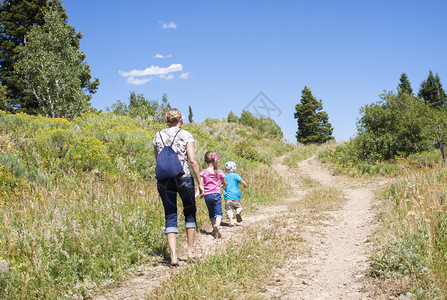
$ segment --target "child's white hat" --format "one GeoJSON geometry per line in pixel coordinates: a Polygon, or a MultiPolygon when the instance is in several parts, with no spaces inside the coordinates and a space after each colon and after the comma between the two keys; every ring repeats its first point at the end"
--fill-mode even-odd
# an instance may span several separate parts
{"type": "Polygon", "coordinates": [[[236,170],[237,168],[237,167],[236,163],[232,161],[229,161],[225,163],[225,170],[236,170]]]}

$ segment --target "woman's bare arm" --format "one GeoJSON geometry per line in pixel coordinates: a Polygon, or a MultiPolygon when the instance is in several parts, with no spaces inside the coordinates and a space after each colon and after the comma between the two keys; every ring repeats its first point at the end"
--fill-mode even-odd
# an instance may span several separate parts
{"type": "Polygon", "coordinates": [[[156,146],[154,146],[154,150],[155,160],[157,160],[158,156],[158,150],[156,146]]]}
{"type": "Polygon", "coordinates": [[[203,197],[204,193],[204,186],[202,178],[200,175],[200,172],[198,162],[195,153],[194,147],[194,143],[193,142],[189,142],[186,146],[186,150],[189,163],[191,167],[195,177],[199,185],[199,191],[200,197],[203,197]]]}

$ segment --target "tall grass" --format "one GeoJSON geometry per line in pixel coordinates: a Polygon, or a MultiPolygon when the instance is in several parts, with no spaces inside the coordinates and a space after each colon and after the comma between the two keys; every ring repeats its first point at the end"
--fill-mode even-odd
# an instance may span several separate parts
{"type": "Polygon", "coordinates": [[[217,254],[205,258],[197,263],[181,269],[150,295],[148,299],[213,299],[217,298],[224,299],[255,299],[259,297],[259,293],[268,282],[271,274],[275,267],[280,266],[283,261],[293,251],[297,250],[291,246],[297,236],[288,236],[281,234],[281,230],[285,225],[279,220],[271,220],[272,226],[260,229],[253,226],[244,229],[244,242],[240,243],[234,242],[219,250],[217,254]]]}
{"type": "Polygon", "coordinates": [[[447,296],[447,210],[446,206],[447,172],[444,165],[440,163],[420,164],[415,162],[414,166],[410,169],[398,180],[389,186],[385,193],[385,204],[381,211],[380,220],[382,224],[381,237],[379,241],[379,249],[372,258],[372,275],[385,279],[398,279],[406,282],[409,290],[419,299],[443,298],[447,296]]]}
{"type": "Polygon", "coordinates": [[[440,160],[440,152],[435,150],[413,154],[406,157],[395,157],[394,159],[384,160],[379,154],[377,160],[373,161],[367,161],[359,159],[355,145],[351,141],[338,144],[328,144],[318,152],[318,158],[321,162],[330,164],[334,175],[345,174],[355,177],[376,176],[397,176],[410,167],[423,167],[435,164],[440,160]]]}
{"type": "MultiPolygon", "coordinates": [[[[157,193],[154,176],[155,159],[153,153],[152,139],[156,131],[164,127],[157,123],[115,115],[87,113],[72,121],[20,114],[12,115],[0,112],[0,288],[2,299],[19,299],[34,298],[43,299],[88,297],[97,287],[118,280],[124,275],[141,265],[154,263],[166,254],[167,248],[165,237],[163,233],[164,219],[163,207],[157,193]]],[[[188,124],[183,127],[193,133],[199,162],[207,150],[217,151],[222,161],[233,160],[238,163],[238,170],[251,187],[244,191],[244,209],[253,210],[285,193],[286,188],[283,182],[274,176],[267,164],[240,156],[234,151],[233,144],[228,137],[205,133],[204,125],[188,124]]],[[[204,205],[199,205],[199,226],[208,225],[204,205]]],[[[259,143],[248,135],[247,143],[259,143]]]]}

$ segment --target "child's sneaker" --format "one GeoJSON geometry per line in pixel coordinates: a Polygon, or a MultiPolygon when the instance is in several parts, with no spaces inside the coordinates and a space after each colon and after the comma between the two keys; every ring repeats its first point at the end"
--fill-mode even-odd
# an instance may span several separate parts
{"type": "Polygon", "coordinates": [[[236,213],[236,219],[238,223],[241,222],[242,222],[242,218],[239,212],[237,215],[236,213]]]}

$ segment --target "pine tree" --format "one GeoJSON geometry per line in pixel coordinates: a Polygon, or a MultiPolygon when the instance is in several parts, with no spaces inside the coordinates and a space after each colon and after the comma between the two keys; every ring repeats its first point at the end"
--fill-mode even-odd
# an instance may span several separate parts
{"type": "Polygon", "coordinates": [[[189,123],[193,123],[194,122],[193,119],[193,114],[191,106],[189,106],[189,113],[188,117],[189,123]]]}
{"type": "Polygon", "coordinates": [[[231,111],[230,111],[227,117],[227,122],[238,122],[239,119],[236,114],[231,111]]]}
{"type": "MultiPolygon", "coordinates": [[[[33,26],[37,25],[42,26],[45,22],[44,15],[49,11],[51,7],[57,8],[66,27],[70,29],[71,43],[78,51],[79,47],[79,41],[82,37],[81,33],[76,33],[74,28],[66,23],[68,17],[62,5],[60,0],[4,0],[0,2],[0,44],[0,81],[7,89],[7,95],[11,102],[8,106],[8,110],[20,109],[21,111],[30,112],[36,109],[37,102],[32,95],[24,93],[24,83],[18,79],[18,75],[15,69],[15,64],[17,60],[17,47],[24,45],[26,40],[26,36],[33,26]]],[[[84,62],[85,56],[82,52],[82,69],[79,74],[80,82],[80,87],[89,93],[94,94],[98,88],[99,82],[98,78],[91,81],[90,69],[89,65],[84,62]]]]}
{"type": "Polygon", "coordinates": [[[312,94],[311,90],[306,85],[302,92],[301,102],[295,106],[296,110],[294,116],[297,120],[298,126],[298,130],[296,136],[298,142],[304,144],[308,144],[312,143],[321,144],[334,139],[332,135],[333,130],[332,126],[328,121],[328,116],[326,112],[322,111],[322,100],[318,101],[312,94]]]}
{"type": "Polygon", "coordinates": [[[29,113],[47,115],[51,117],[63,117],[72,118],[90,109],[90,96],[86,95],[81,87],[80,76],[83,70],[83,54],[77,51],[77,47],[72,44],[71,28],[67,26],[61,17],[61,12],[56,9],[52,9],[45,17],[45,22],[43,26],[34,26],[28,33],[25,45],[17,48],[17,61],[15,65],[15,70],[18,76],[18,82],[24,83],[24,92],[29,95],[34,104],[28,107],[29,113]]]}
{"type": "Polygon", "coordinates": [[[422,82],[421,85],[420,90],[418,94],[419,98],[425,101],[425,103],[432,107],[445,107],[447,104],[447,97],[445,92],[442,87],[438,74],[434,75],[430,69],[427,79],[422,82]]]}
{"type": "Polygon", "coordinates": [[[162,97],[161,103],[160,104],[157,100],[158,105],[157,110],[155,114],[155,119],[160,123],[164,123],[165,121],[165,115],[167,111],[171,109],[171,106],[168,100],[167,94],[163,94],[162,97]]]}
{"type": "Polygon", "coordinates": [[[406,74],[407,73],[402,73],[401,77],[400,78],[400,82],[397,89],[398,91],[398,95],[406,94],[412,97],[414,96],[413,91],[413,90],[406,74]]]}
{"type": "Polygon", "coordinates": [[[6,93],[6,88],[2,85],[0,83],[0,110],[7,110],[8,102],[7,96],[6,93]]]}

